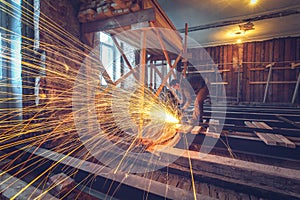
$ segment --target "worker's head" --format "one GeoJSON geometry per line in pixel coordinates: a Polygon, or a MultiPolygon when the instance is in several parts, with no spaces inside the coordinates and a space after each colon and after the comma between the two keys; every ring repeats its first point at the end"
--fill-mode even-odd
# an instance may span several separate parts
{"type": "Polygon", "coordinates": [[[180,89],[180,84],[179,80],[175,79],[174,79],[170,82],[170,86],[174,89],[176,90],[180,89]]]}

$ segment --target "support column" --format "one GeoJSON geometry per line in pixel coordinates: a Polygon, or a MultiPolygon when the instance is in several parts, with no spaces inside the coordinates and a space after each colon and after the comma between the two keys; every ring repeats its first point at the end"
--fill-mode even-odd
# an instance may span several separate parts
{"type": "MultiPolygon", "coordinates": [[[[141,92],[141,112],[144,108],[144,99],[145,81],[146,61],[146,33],[144,30],[141,34],[141,40],[140,63],[140,76],[141,92]]],[[[143,121],[144,123],[143,117],[144,117],[142,112],[140,114],[140,120],[138,134],[138,138],[140,138],[142,137],[143,121]]]]}
{"type": "Polygon", "coordinates": [[[20,35],[22,34],[21,29],[21,4],[20,0],[16,1],[10,0],[6,2],[11,4],[15,7],[8,6],[8,10],[12,13],[13,16],[7,14],[7,27],[10,32],[9,32],[7,37],[8,41],[6,44],[8,59],[6,59],[7,65],[5,69],[7,74],[6,75],[7,98],[8,100],[5,108],[11,108],[11,112],[10,112],[13,117],[12,119],[21,120],[22,118],[22,80],[21,76],[22,70],[21,61],[22,57],[21,52],[21,44],[22,40],[20,35]]]}
{"type": "MultiPolygon", "coordinates": [[[[33,69],[28,65],[33,64],[38,64],[33,62],[32,56],[25,56],[27,55],[34,55],[34,43],[35,39],[40,39],[36,37],[34,28],[35,20],[34,13],[34,8],[38,2],[33,0],[29,0],[25,2],[22,2],[22,7],[26,9],[24,9],[21,17],[29,21],[29,24],[27,23],[22,24],[22,35],[26,37],[26,41],[22,41],[22,55],[24,56],[22,59],[23,64],[22,67],[22,83],[23,87],[22,91],[23,95],[23,100],[22,104],[23,108],[23,119],[27,119],[31,118],[34,113],[28,113],[25,109],[35,105],[35,97],[34,92],[35,84],[35,80],[38,75],[36,69],[33,69]]],[[[22,22],[17,23],[20,25],[22,22]]]]}

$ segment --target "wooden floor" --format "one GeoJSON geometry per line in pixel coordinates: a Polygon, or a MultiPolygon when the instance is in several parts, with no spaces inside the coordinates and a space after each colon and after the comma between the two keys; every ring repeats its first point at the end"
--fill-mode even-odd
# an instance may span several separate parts
{"type": "MultiPolygon", "coordinates": [[[[168,166],[154,172],[129,174],[122,172],[115,172],[90,155],[88,151],[82,148],[67,156],[61,153],[52,151],[50,147],[44,148],[26,148],[17,147],[18,156],[22,150],[25,154],[14,162],[9,161],[10,165],[17,166],[14,172],[20,171],[25,167],[35,162],[41,164],[32,172],[30,180],[28,175],[19,176],[14,173],[3,173],[24,182],[29,182],[34,179],[45,170],[51,168],[50,172],[45,174],[46,177],[54,174],[63,173],[69,175],[79,184],[77,190],[83,185],[82,190],[86,187],[92,189],[93,193],[89,198],[101,199],[105,198],[126,199],[194,199],[244,199],[248,200],[259,199],[300,199],[300,167],[299,144],[300,131],[298,125],[300,121],[300,111],[294,108],[275,108],[245,107],[231,106],[227,111],[224,129],[218,139],[212,134],[208,134],[205,130],[209,123],[200,124],[204,128],[198,134],[192,133],[179,133],[182,137],[195,137],[188,151],[181,147],[182,140],[173,148],[161,150],[160,155],[168,154],[168,156],[182,155],[168,166]],[[213,149],[209,153],[203,153],[201,149],[205,147],[202,143],[205,137],[212,138],[218,140],[213,149]],[[288,140],[277,142],[277,140],[283,137],[273,138],[276,142],[270,143],[270,139],[256,133],[275,135],[281,135],[288,140]],[[18,162],[23,164],[18,166],[18,162]],[[193,173],[191,177],[191,168],[193,173]]],[[[218,109],[212,110],[206,106],[205,118],[209,119],[211,112],[218,112],[218,109]]],[[[46,191],[45,184],[35,185],[37,191],[46,191]]],[[[2,162],[0,170],[7,170],[8,165],[2,162]]],[[[111,157],[118,156],[113,152],[107,152],[111,157]]],[[[141,157],[139,162],[150,162],[141,157]]],[[[8,179],[2,173],[2,181],[8,179]]],[[[12,154],[12,159],[17,156],[12,154]]],[[[5,189],[1,189],[3,195],[5,189]]],[[[14,148],[9,151],[17,150],[14,148]]],[[[55,194],[48,194],[53,195],[56,199],[55,194]]]]}

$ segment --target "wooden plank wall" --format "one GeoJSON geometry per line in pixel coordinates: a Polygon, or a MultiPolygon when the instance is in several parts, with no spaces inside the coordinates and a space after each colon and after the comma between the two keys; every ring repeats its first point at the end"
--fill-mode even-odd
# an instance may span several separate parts
{"type": "MultiPolygon", "coordinates": [[[[221,70],[223,81],[228,83],[225,85],[227,100],[230,101],[237,101],[238,91],[237,93],[238,83],[238,72],[240,69],[240,102],[261,103],[263,102],[266,83],[269,71],[268,70],[270,69],[265,67],[269,64],[275,62],[275,64],[272,69],[270,86],[267,94],[266,103],[291,103],[292,98],[299,71],[299,67],[295,69],[291,69],[291,62],[298,63],[300,62],[300,37],[288,37],[284,38],[280,38],[263,41],[251,42],[240,44],[235,44],[202,48],[195,48],[190,50],[193,58],[204,63],[207,62],[206,52],[210,55],[211,59],[218,65],[219,70],[221,70]]],[[[297,102],[300,103],[300,91],[298,91],[298,95],[297,102]]]]}

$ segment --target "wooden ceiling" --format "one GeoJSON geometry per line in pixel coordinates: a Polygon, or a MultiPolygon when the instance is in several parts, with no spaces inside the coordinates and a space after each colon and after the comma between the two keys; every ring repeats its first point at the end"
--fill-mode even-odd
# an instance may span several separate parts
{"type": "Polygon", "coordinates": [[[300,15],[300,0],[257,0],[256,5],[250,5],[250,0],[172,0],[157,0],[167,15],[179,31],[182,32],[186,22],[188,23],[189,29],[189,37],[196,41],[190,46],[195,46],[199,45],[206,46],[213,46],[223,44],[236,43],[237,39],[242,38],[243,42],[264,40],[274,38],[300,35],[300,25],[299,21],[300,15]],[[253,23],[255,29],[247,31],[245,34],[234,34],[240,30],[239,26],[247,23],[248,22],[253,23]]]}
{"type": "MultiPolygon", "coordinates": [[[[274,38],[293,36],[300,36],[300,24],[298,19],[300,18],[300,0],[257,0],[256,5],[250,5],[250,0],[164,0],[157,0],[160,6],[175,27],[183,36],[185,23],[188,23],[189,30],[188,34],[189,38],[189,47],[204,46],[213,46],[236,43],[238,39],[242,39],[243,42],[267,40],[274,38]],[[245,31],[245,34],[235,34],[241,32],[239,26],[247,23],[250,22],[254,24],[254,30],[245,31]]],[[[89,0],[78,0],[78,2],[84,3],[89,2],[89,0]]]]}

